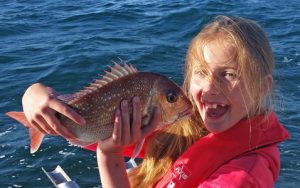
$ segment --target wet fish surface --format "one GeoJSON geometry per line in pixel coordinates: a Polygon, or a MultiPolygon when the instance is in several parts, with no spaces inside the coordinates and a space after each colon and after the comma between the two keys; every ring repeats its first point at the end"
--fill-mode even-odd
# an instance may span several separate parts
{"type": "MultiPolygon", "coordinates": [[[[86,125],[80,126],[61,114],[57,115],[60,120],[77,138],[68,141],[72,144],[80,146],[85,146],[93,144],[100,140],[104,140],[112,135],[115,111],[119,108],[121,101],[128,100],[128,104],[130,115],[132,117],[132,98],[136,96],[140,98],[142,114],[142,127],[147,125],[150,121],[153,112],[155,108],[159,108],[161,112],[162,125],[167,126],[178,120],[188,116],[192,107],[191,103],[182,90],[175,82],[164,76],[156,73],[148,72],[138,72],[136,68],[125,63],[121,65],[116,63],[102,78],[97,80],[77,93],[59,96],[60,99],[74,109],[78,113],[86,119],[86,125]]],[[[6,114],[20,122],[29,128],[31,144],[31,153],[37,151],[43,139],[44,134],[32,127],[26,118],[23,112],[8,112],[6,114]]]]}

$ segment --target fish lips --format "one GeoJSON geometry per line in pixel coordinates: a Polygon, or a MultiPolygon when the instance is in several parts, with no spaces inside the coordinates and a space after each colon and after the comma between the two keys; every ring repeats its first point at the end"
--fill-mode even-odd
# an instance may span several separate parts
{"type": "Polygon", "coordinates": [[[166,126],[170,125],[177,121],[186,117],[187,116],[191,115],[192,108],[188,108],[183,111],[179,113],[178,113],[176,117],[172,118],[172,120],[162,123],[166,126]]]}
{"type": "Polygon", "coordinates": [[[190,108],[192,107],[188,108],[182,112],[178,113],[178,118],[180,119],[186,117],[184,116],[189,116],[191,114],[192,108],[190,108]]]}

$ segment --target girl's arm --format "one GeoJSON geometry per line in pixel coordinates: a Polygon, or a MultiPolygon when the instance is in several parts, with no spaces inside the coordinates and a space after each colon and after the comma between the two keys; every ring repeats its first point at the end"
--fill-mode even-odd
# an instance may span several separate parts
{"type": "Polygon", "coordinates": [[[108,188],[130,187],[129,181],[127,176],[124,159],[122,155],[122,152],[125,147],[134,144],[143,139],[150,134],[156,129],[159,124],[161,119],[160,110],[156,109],[154,113],[153,117],[150,123],[145,128],[141,129],[141,124],[142,120],[141,113],[141,106],[140,101],[138,97],[133,97],[133,114],[132,123],[130,123],[130,118],[128,110],[128,101],[123,101],[120,108],[116,112],[115,117],[114,128],[113,133],[111,137],[105,140],[98,143],[97,150],[97,159],[99,170],[101,180],[103,187],[108,188]]]}

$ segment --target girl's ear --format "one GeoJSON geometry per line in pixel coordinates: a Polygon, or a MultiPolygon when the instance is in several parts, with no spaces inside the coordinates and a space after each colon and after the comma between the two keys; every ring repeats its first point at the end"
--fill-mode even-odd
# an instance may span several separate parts
{"type": "Polygon", "coordinates": [[[264,78],[264,83],[266,90],[265,88],[266,93],[267,93],[271,92],[272,88],[273,80],[273,78],[271,74],[267,74],[264,78]]]}

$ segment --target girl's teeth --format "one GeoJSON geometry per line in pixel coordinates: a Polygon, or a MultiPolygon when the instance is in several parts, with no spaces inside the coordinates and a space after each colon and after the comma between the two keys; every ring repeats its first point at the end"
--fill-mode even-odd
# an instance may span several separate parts
{"type": "Polygon", "coordinates": [[[218,105],[216,104],[208,104],[207,107],[212,109],[216,109],[218,105]]]}
{"type": "Polygon", "coordinates": [[[218,106],[223,107],[227,106],[224,104],[208,104],[207,107],[212,109],[216,109],[218,106]]]}

